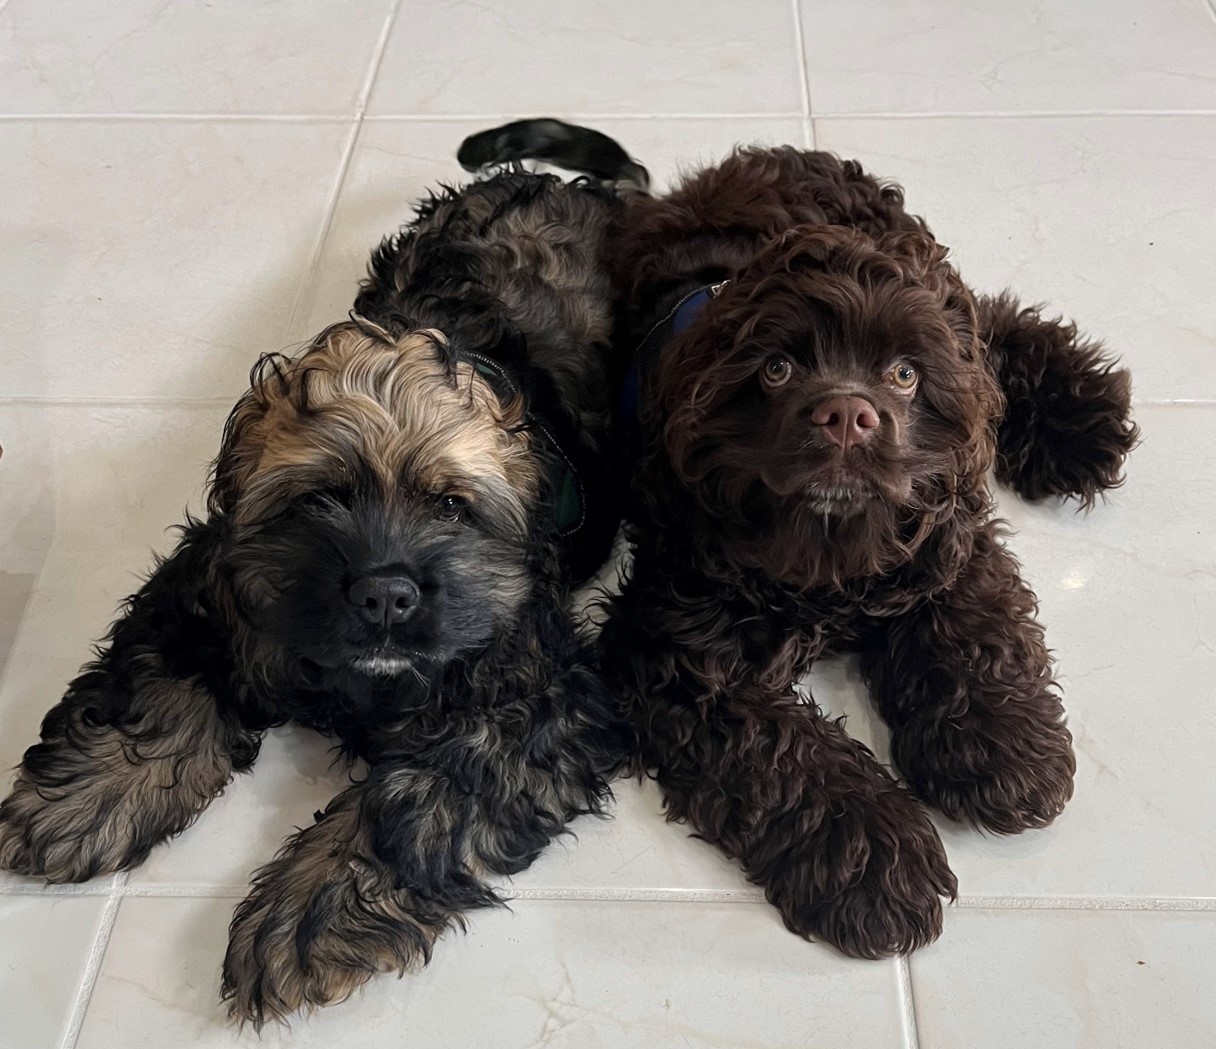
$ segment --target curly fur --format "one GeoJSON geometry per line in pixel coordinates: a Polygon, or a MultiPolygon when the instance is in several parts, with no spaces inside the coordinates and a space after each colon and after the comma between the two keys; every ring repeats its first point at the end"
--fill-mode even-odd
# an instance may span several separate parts
{"type": "Polygon", "coordinates": [[[0,866],[57,882],[77,881],[139,864],[155,844],[185,829],[236,773],[253,765],[263,729],[291,719],[330,734],[371,769],[259,871],[233,920],[222,985],[232,1018],[255,1026],[350,995],[371,973],[423,963],[437,937],[470,909],[500,902],[483,877],[521,871],[579,814],[601,812],[627,744],[617,713],[566,608],[570,583],[604,559],[619,516],[608,459],[610,298],[603,243],[616,199],[603,188],[542,176],[508,173],[429,200],[414,223],[376,251],[352,321],[331,328],[295,359],[271,355],[254,368],[250,390],[232,412],[214,468],[206,521],[188,521],[179,545],[128,603],[96,657],[47,716],[0,811],[0,866]],[[351,585],[371,571],[407,576],[418,603],[402,621],[365,615],[351,585]],[[581,469],[587,513],[582,528],[559,527],[553,509],[569,462],[581,469]]]}
{"type": "Polygon", "coordinates": [[[1071,494],[1086,503],[1119,481],[1123,460],[1135,440],[1128,379],[1093,342],[1006,297],[976,299],[921,220],[904,211],[902,191],[829,154],[783,149],[740,149],[718,166],[693,174],[666,198],[633,197],[613,240],[620,330],[636,341],[692,288],[729,279],[694,322],[641,367],[644,450],[636,466],[630,529],[636,560],[602,632],[603,663],[640,735],[640,762],[663,786],[671,818],[686,821],[742,864],[796,933],[821,937],[852,956],[875,957],[918,947],[939,935],[943,899],[957,890],[939,838],[913,796],[985,829],[1007,834],[1050,823],[1071,796],[1074,758],[1033,597],[1001,540],[986,479],[991,468],[1027,498],[1071,494]],[[892,734],[892,755],[908,786],[896,783],[869,752],[793,691],[818,656],[831,650],[860,650],[865,677],[892,734]],[[844,394],[865,399],[877,425],[865,442],[842,452],[811,419],[817,405],[844,394]],[[914,364],[919,383],[908,393],[886,375],[896,361],[914,364]],[[761,372],[773,361],[780,388],[766,386],[761,372]]]}

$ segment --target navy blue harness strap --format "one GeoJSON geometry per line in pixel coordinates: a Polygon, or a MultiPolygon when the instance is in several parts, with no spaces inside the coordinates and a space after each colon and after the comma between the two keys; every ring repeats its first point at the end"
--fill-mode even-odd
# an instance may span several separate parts
{"type": "Polygon", "coordinates": [[[618,400],[618,418],[630,444],[636,448],[640,442],[639,410],[642,383],[646,374],[656,360],[662,348],[670,339],[686,330],[697,320],[707,303],[716,296],[726,282],[720,282],[698,288],[684,296],[669,312],[666,316],[652,327],[635,351],[618,400]]]}

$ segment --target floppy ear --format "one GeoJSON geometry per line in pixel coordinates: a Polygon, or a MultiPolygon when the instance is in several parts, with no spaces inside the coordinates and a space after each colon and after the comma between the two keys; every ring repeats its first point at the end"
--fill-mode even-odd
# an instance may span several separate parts
{"type": "Polygon", "coordinates": [[[233,512],[238,495],[260,460],[264,439],[261,431],[272,395],[283,399],[289,392],[297,362],[279,353],[268,353],[259,358],[250,373],[250,388],[235,405],[225,424],[219,453],[212,466],[207,502],[209,512],[215,517],[233,512]]]}

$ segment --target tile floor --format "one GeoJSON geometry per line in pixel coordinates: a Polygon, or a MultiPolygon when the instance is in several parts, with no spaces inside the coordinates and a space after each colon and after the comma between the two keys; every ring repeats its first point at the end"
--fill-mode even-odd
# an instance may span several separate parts
{"type": "MultiPolygon", "coordinates": [[[[977,287],[1013,286],[1075,315],[1133,366],[1143,441],[1124,488],[1089,516],[1002,499],[1057,654],[1078,749],[1077,799],[1051,830],[1003,841],[943,828],[963,894],[938,943],[907,960],[859,963],[793,938],[727,862],[663,818],[655,791],[623,782],[614,821],[586,823],[515,882],[513,911],[476,916],[467,935],[448,937],[423,975],[378,981],[356,999],[263,1037],[265,1044],[325,1047],[881,1047],[885,1049],[1205,1049],[1216,1044],[1216,702],[1216,475],[1210,450],[1216,423],[1216,7],[1208,0],[864,0],[563,0],[344,0],[58,0],[0,0],[0,767],[11,767],[114,609],[186,506],[194,506],[225,415],[257,353],[289,345],[345,312],[370,244],[408,214],[408,202],[435,179],[459,177],[452,152],[467,131],[530,111],[582,117],[618,137],[663,179],[740,141],[798,142],[861,157],[878,173],[900,179],[977,287]]],[[[64,890],[0,876],[0,1049],[112,1049],[255,1044],[224,1026],[215,993],[227,919],[250,870],[337,788],[322,741],[289,729],[271,735],[255,775],[241,778],[190,831],[129,876],[64,890]]],[[[817,672],[816,694],[880,749],[883,734],[861,696],[855,667],[836,662],[817,672]]]]}

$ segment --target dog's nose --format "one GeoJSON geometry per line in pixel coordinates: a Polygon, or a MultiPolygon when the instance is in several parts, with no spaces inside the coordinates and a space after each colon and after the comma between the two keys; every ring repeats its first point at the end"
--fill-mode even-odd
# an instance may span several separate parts
{"type": "Polygon", "coordinates": [[[349,587],[348,598],[360,616],[370,623],[387,627],[405,621],[413,613],[420,599],[420,592],[415,582],[404,575],[371,574],[357,580],[349,587]]]}
{"type": "Polygon", "coordinates": [[[823,434],[829,441],[845,450],[855,445],[863,444],[880,425],[879,415],[871,402],[861,396],[835,396],[824,401],[813,410],[811,420],[814,425],[822,428],[823,434]]]}

